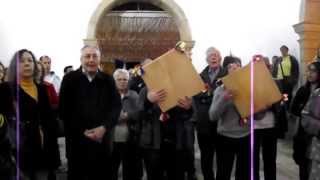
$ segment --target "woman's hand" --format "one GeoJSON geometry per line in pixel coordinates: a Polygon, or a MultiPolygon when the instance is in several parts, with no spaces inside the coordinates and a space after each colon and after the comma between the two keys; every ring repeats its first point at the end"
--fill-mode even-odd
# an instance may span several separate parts
{"type": "Polygon", "coordinates": [[[192,106],[192,99],[190,97],[186,97],[184,98],[180,98],[178,101],[178,107],[180,107],[186,110],[189,110],[192,106]]]}
{"type": "Polygon", "coordinates": [[[104,126],[101,126],[91,129],[85,131],[84,134],[87,137],[92,140],[97,142],[101,142],[103,138],[105,133],[106,133],[106,130],[104,126]]]}
{"type": "Polygon", "coordinates": [[[155,91],[148,91],[147,96],[148,100],[152,103],[159,103],[164,101],[166,97],[167,92],[166,94],[165,90],[161,89],[163,90],[155,91]]]}
{"type": "Polygon", "coordinates": [[[223,93],[223,96],[224,100],[232,100],[234,96],[234,92],[233,94],[232,91],[225,89],[223,93]]]}

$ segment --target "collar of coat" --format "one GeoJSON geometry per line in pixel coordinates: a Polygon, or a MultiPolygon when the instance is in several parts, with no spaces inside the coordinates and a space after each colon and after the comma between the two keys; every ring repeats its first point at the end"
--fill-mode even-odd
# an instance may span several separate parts
{"type": "MultiPolygon", "coordinates": [[[[209,68],[211,67],[207,66],[200,74],[201,78],[203,79],[204,83],[208,83],[208,84],[212,85],[210,81],[209,72],[209,68]]],[[[216,83],[214,82],[224,76],[225,73],[223,72],[225,72],[223,68],[220,65],[218,75],[216,77],[213,83],[216,83]]]]}
{"type": "MultiPolygon", "coordinates": [[[[97,79],[95,78],[103,79],[103,75],[101,71],[101,70],[98,69],[97,72],[93,78],[92,76],[92,80],[97,79]]],[[[76,71],[81,75],[87,76],[86,77],[87,79],[88,75],[85,71],[84,73],[84,71],[81,65],[80,68],[76,71]]]]}

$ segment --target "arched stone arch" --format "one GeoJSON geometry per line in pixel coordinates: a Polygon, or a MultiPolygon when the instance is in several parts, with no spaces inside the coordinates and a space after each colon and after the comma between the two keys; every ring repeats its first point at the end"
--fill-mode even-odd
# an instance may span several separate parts
{"type": "MultiPolygon", "coordinates": [[[[161,8],[166,11],[171,15],[172,15],[179,31],[180,39],[181,41],[185,41],[187,44],[187,48],[192,49],[194,45],[194,40],[193,42],[191,32],[188,21],[182,9],[172,0],[134,0],[136,1],[145,2],[150,3],[156,6],[161,8]]],[[[125,3],[132,2],[133,0],[103,0],[98,6],[94,12],[89,22],[88,26],[87,35],[86,39],[84,39],[84,43],[87,44],[95,44],[97,43],[96,38],[96,31],[99,25],[99,23],[104,14],[105,14],[109,11],[114,7],[121,5],[125,3]]]]}

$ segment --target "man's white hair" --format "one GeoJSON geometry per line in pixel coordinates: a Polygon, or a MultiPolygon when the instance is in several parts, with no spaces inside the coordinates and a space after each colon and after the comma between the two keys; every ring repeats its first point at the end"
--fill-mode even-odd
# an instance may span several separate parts
{"type": "Polygon", "coordinates": [[[114,79],[116,80],[117,77],[121,74],[125,75],[128,80],[129,80],[130,76],[129,71],[125,69],[116,69],[116,70],[113,74],[114,79]]]}

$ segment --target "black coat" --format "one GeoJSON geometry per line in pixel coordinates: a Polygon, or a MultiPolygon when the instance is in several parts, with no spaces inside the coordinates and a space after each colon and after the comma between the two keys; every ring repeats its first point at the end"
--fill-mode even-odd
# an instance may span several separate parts
{"type": "Polygon", "coordinates": [[[186,133],[185,126],[185,122],[189,120],[192,117],[193,113],[192,107],[190,110],[185,110],[179,107],[175,107],[167,111],[170,118],[165,122],[160,122],[159,118],[161,114],[161,111],[158,105],[150,103],[147,97],[147,89],[143,88],[140,93],[140,99],[139,104],[141,125],[140,144],[142,148],[153,149],[160,149],[160,146],[164,139],[168,140],[175,144],[177,150],[181,150],[192,146],[187,144],[189,141],[186,133]]]}
{"type": "Polygon", "coordinates": [[[214,122],[210,121],[208,112],[213,98],[213,94],[215,89],[216,89],[217,85],[216,83],[218,79],[224,76],[225,74],[224,70],[220,66],[220,70],[216,78],[211,83],[209,76],[209,66],[207,66],[201,73],[200,75],[202,79],[209,87],[208,91],[206,92],[202,92],[193,97],[195,109],[196,126],[198,133],[207,134],[209,134],[213,132],[216,132],[217,124],[218,123],[214,122]]]}
{"type": "MultiPolygon", "coordinates": [[[[19,97],[17,98],[13,95],[17,92],[13,90],[13,86],[7,83],[0,85],[0,100],[1,98],[0,112],[6,116],[11,130],[15,132],[17,114],[16,113],[16,107],[19,110],[20,122],[19,150],[20,154],[20,166],[23,171],[31,171],[46,167],[51,169],[59,167],[60,160],[56,135],[56,129],[57,125],[55,120],[53,118],[52,110],[50,106],[46,89],[43,85],[37,85],[38,95],[38,102],[30,96],[21,88],[19,88],[19,97]],[[41,145],[40,127],[42,128],[44,137],[43,148],[41,145]]],[[[16,150],[17,146],[14,137],[11,137],[12,148],[16,150]]],[[[11,135],[15,135],[15,133],[11,133],[11,135]]]]}
{"type": "Polygon", "coordinates": [[[298,90],[292,102],[290,110],[292,114],[293,114],[299,117],[298,127],[298,131],[293,140],[293,158],[297,164],[302,164],[306,159],[307,148],[310,143],[311,137],[307,134],[302,126],[301,121],[301,113],[307,102],[311,93],[310,89],[311,88],[307,86],[303,86],[298,89],[298,90]]]}
{"type": "MultiPolygon", "coordinates": [[[[106,136],[109,135],[113,128],[117,123],[121,108],[121,101],[119,93],[116,89],[114,80],[111,76],[99,71],[91,82],[88,80],[87,76],[83,73],[81,67],[79,69],[64,76],[61,86],[59,100],[59,109],[60,117],[64,123],[67,146],[67,156],[71,155],[74,150],[76,152],[81,151],[82,144],[88,139],[84,135],[85,130],[95,128],[102,125],[106,128],[106,136]]],[[[110,142],[109,138],[106,142],[110,142]]]]}
{"type": "Polygon", "coordinates": [[[301,117],[301,113],[308,100],[311,93],[310,88],[311,87],[303,86],[301,87],[300,87],[296,93],[296,94],[293,100],[290,108],[290,112],[296,116],[301,117]]]}
{"type": "Polygon", "coordinates": [[[145,87],[145,84],[141,76],[134,76],[129,80],[128,85],[129,89],[132,90],[136,91],[139,94],[141,90],[145,87]]]}

